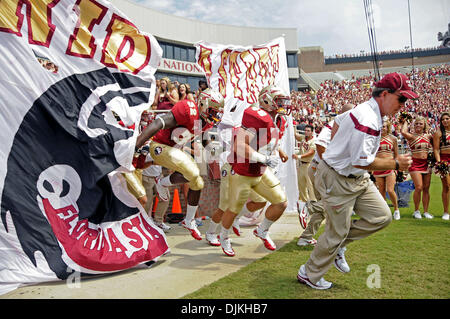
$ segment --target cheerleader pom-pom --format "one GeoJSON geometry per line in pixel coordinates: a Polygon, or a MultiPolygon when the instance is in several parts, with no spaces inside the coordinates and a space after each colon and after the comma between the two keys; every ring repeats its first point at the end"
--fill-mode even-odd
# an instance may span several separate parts
{"type": "Polygon", "coordinates": [[[428,167],[432,168],[434,167],[436,163],[436,158],[435,160],[434,154],[433,152],[429,152],[427,157],[427,161],[428,167]]]}
{"type": "Polygon", "coordinates": [[[405,181],[407,179],[408,173],[400,171],[397,171],[396,177],[396,181],[397,183],[401,183],[405,181]]]}
{"type": "Polygon", "coordinates": [[[441,178],[443,178],[447,176],[448,173],[449,175],[449,164],[446,162],[436,162],[436,164],[434,166],[434,170],[435,174],[440,175],[441,178]]]}
{"type": "Polygon", "coordinates": [[[412,121],[412,116],[407,112],[401,112],[399,116],[401,120],[402,119],[405,120],[409,123],[412,121]]]}

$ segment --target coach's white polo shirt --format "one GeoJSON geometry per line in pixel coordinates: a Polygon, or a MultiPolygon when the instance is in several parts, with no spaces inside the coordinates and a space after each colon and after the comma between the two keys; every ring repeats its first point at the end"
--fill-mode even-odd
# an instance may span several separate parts
{"type": "Polygon", "coordinates": [[[382,119],[378,104],[374,98],[369,99],[371,100],[358,105],[354,108],[336,117],[335,121],[339,128],[323,155],[325,162],[340,174],[346,176],[351,174],[357,176],[362,175],[368,171],[356,168],[352,165],[366,166],[371,164],[374,160],[379,147],[381,137],[382,119]]]}

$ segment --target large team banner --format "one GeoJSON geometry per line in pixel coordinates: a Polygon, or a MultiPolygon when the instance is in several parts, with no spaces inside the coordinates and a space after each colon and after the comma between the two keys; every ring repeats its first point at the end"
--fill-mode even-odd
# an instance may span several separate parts
{"type": "MultiPolygon", "coordinates": [[[[234,126],[239,126],[245,109],[253,104],[258,104],[258,98],[260,90],[269,85],[276,85],[289,94],[289,80],[284,37],[279,37],[261,45],[247,46],[217,44],[201,41],[195,44],[196,50],[196,59],[197,63],[203,71],[210,87],[223,95],[225,100],[224,113],[221,122],[234,126]]],[[[285,189],[288,199],[287,211],[297,211],[298,191],[295,162],[292,158],[295,145],[294,130],[292,116],[288,115],[287,119],[288,127],[281,141],[281,147],[289,156],[289,160],[285,163],[281,163],[275,172],[285,189]]]]}
{"type": "Polygon", "coordinates": [[[127,17],[104,0],[1,0],[0,8],[0,132],[0,295],[23,285],[65,279],[75,274],[86,275],[108,274],[140,265],[150,264],[169,250],[164,233],[151,221],[138,201],[128,191],[122,172],[133,170],[132,159],[138,131],[133,126],[153,99],[155,90],[154,74],[161,58],[162,50],[153,36],[140,31],[127,17]],[[118,125],[120,119],[125,126],[118,125]]]}

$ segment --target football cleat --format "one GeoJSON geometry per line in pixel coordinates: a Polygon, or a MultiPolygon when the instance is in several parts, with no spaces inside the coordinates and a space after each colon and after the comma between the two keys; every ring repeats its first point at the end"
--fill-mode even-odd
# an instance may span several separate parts
{"type": "Polygon", "coordinates": [[[275,244],[271,239],[268,234],[268,231],[260,231],[259,227],[257,227],[253,232],[254,235],[259,238],[263,241],[264,245],[267,249],[272,250],[272,251],[276,249],[276,245],[275,244]]]}
{"type": "Polygon", "coordinates": [[[197,225],[194,219],[188,224],[187,225],[186,220],[183,220],[181,223],[182,226],[190,231],[192,237],[196,239],[197,240],[202,240],[201,234],[197,227],[197,225]]]}
{"type": "Polygon", "coordinates": [[[218,238],[218,235],[214,233],[210,233],[206,232],[205,238],[209,245],[214,246],[219,246],[221,245],[218,238]]]}
{"type": "Polygon", "coordinates": [[[219,235],[218,238],[223,251],[226,255],[231,257],[235,256],[235,253],[231,245],[231,240],[228,238],[221,238],[219,235]]]}
{"type": "Polygon", "coordinates": [[[169,200],[170,192],[168,188],[161,185],[160,182],[161,181],[160,177],[157,177],[155,180],[155,185],[158,196],[162,201],[167,201],[169,200]]]}
{"type": "Polygon", "coordinates": [[[309,215],[308,209],[306,203],[302,204],[299,203],[301,202],[297,202],[297,208],[299,216],[299,220],[300,224],[303,229],[306,229],[308,221],[309,215]]]}
{"type": "Polygon", "coordinates": [[[232,225],[232,229],[234,233],[238,236],[241,236],[240,226],[239,221],[240,220],[236,218],[233,223],[232,225]]]}
{"type": "Polygon", "coordinates": [[[313,238],[309,240],[304,238],[302,238],[300,237],[297,243],[297,245],[303,247],[301,246],[305,246],[312,245],[313,246],[317,244],[317,240],[316,240],[313,238]]]}

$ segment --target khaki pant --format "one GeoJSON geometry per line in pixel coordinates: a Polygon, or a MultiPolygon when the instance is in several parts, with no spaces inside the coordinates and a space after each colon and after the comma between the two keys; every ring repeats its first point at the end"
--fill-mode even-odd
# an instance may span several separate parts
{"type": "Polygon", "coordinates": [[[298,178],[299,200],[305,202],[306,202],[310,200],[316,200],[315,196],[314,195],[314,189],[311,181],[308,175],[308,168],[310,165],[310,163],[302,163],[301,161],[297,161],[297,166],[298,164],[297,171],[298,178]]]}
{"type": "Polygon", "coordinates": [[[326,273],[333,263],[337,252],[338,248],[346,246],[353,241],[362,239],[388,226],[392,219],[392,215],[389,207],[374,184],[370,179],[369,174],[356,178],[348,178],[340,175],[326,164],[324,161],[321,161],[316,172],[315,181],[315,186],[323,201],[327,220],[324,233],[320,236],[316,245],[305,265],[307,275],[311,281],[315,283],[326,273]],[[352,210],[361,218],[352,220],[352,210]]]}
{"type": "MultiPolygon", "coordinates": [[[[147,202],[144,208],[149,216],[152,216],[152,212],[154,195],[157,196],[155,185],[155,177],[145,176],[147,175],[142,175],[142,183],[145,189],[147,198],[147,202]]],[[[169,205],[170,201],[165,201],[159,200],[155,212],[154,217],[154,221],[161,224],[164,220],[164,216],[166,212],[169,205]]]]}
{"type": "Polygon", "coordinates": [[[321,199],[320,195],[317,191],[314,186],[314,181],[317,164],[311,163],[308,169],[308,175],[312,183],[316,200],[308,201],[306,203],[310,217],[310,219],[306,228],[300,237],[307,240],[311,240],[318,230],[321,224],[325,218],[325,213],[321,199]]]}

